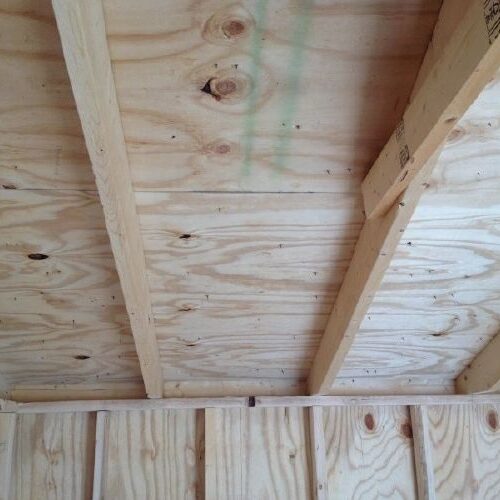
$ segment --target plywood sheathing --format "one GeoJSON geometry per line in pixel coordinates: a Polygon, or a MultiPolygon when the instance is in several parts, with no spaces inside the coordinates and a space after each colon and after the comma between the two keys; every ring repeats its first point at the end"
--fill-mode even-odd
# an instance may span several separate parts
{"type": "Polygon", "coordinates": [[[242,4],[208,1],[193,5],[151,0],[142,2],[104,1],[109,45],[145,245],[155,316],[166,381],[283,378],[295,382],[307,375],[333,301],[351,256],[363,217],[359,183],[401,115],[432,32],[440,1],[379,3],[367,2],[345,5],[255,1],[242,4]]]}

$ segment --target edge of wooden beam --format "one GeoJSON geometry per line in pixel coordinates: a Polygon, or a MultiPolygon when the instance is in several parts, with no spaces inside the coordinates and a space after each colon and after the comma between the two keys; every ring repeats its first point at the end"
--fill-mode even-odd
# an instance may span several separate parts
{"type": "Polygon", "coordinates": [[[428,419],[427,408],[424,406],[410,406],[410,412],[414,446],[415,468],[418,498],[420,500],[435,500],[435,487],[432,454],[429,441],[428,419]]]}
{"type": "Polygon", "coordinates": [[[132,400],[110,400],[51,402],[19,403],[4,401],[0,408],[0,413],[16,413],[21,414],[83,412],[114,411],[145,410],[176,409],[238,408],[257,407],[263,408],[284,407],[339,406],[403,406],[426,405],[479,404],[500,404],[500,394],[486,393],[484,394],[456,395],[412,395],[390,396],[289,396],[235,397],[213,398],[183,398],[132,400]]]}
{"type": "Polygon", "coordinates": [[[74,96],[104,213],[106,225],[124,297],[146,390],[149,397],[162,397],[163,380],[151,303],[149,285],[147,281],[145,257],[131,181],[127,154],[106,36],[104,14],[101,0],[53,0],[52,3],[74,96]]]}
{"type": "Polygon", "coordinates": [[[450,132],[489,81],[500,67],[500,41],[499,32],[500,12],[491,10],[491,2],[480,0],[468,0],[466,9],[452,30],[449,25],[457,22],[457,15],[451,16],[447,26],[447,17],[450,12],[449,4],[457,0],[444,0],[433,38],[421,69],[427,77],[417,79],[418,90],[414,93],[401,121],[377,159],[362,184],[362,189],[366,215],[370,218],[386,213],[435,151],[441,146],[450,132]],[[438,36],[449,37],[444,43],[438,36]],[[432,50],[433,43],[439,47],[436,51],[432,50]]]}
{"type": "Polygon", "coordinates": [[[94,456],[93,489],[92,487],[92,500],[102,500],[102,489],[103,467],[105,466],[104,459],[106,439],[106,430],[107,426],[108,412],[104,411],[98,411],[96,417],[95,439],[94,456]]]}
{"type": "Polygon", "coordinates": [[[487,391],[500,391],[500,333],[498,333],[462,372],[456,379],[456,389],[458,393],[466,394],[487,391]]]}

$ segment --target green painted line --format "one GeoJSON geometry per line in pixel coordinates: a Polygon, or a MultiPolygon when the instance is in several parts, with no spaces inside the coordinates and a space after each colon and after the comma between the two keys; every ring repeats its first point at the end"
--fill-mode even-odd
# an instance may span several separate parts
{"type": "Polygon", "coordinates": [[[288,87],[283,103],[279,126],[285,128],[274,151],[275,165],[274,176],[278,175],[284,168],[294,126],[293,121],[297,109],[299,85],[301,75],[304,61],[304,53],[305,41],[307,37],[311,18],[311,8],[314,0],[304,0],[301,4],[301,12],[295,16],[295,27],[292,38],[292,50],[287,81],[288,87]]]}
{"type": "Polygon", "coordinates": [[[251,160],[253,148],[254,135],[256,126],[256,109],[259,93],[260,64],[262,48],[262,44],[268,5],[268,0],[258,0],[256,11],[256,28],[252,34],[251,47],[251,66],[249,71],[253,84],[253,86],[248,97],[248,106],[245,114],[244,133],[243,138],[244,144],[243,146],[244,156],[242,172],[244,176],[249,176],[251,168],[251,160]]]}

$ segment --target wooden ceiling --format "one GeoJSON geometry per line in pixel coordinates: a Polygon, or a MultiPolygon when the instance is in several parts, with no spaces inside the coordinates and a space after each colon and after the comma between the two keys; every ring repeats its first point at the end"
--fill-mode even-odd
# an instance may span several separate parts
{"type": "MultiPolygon", "coordinates": [[[[284,1],[252,0],[243,1],[105,0],[101,2],[140,235],[144,250],[147,287],[144,304],[150,299],[164,386],[164,395],[279,394],[305,393],[306,381],[365,219],[361,184],[422,81],[416,79],[440,12],[441,0],[284,1]]],[[[143,396],[140,367],[123,295],[124,275],[141,272],[128,259],[118,260],[119,279],[50,0],[0,0],[0,197],[0,388],[18,399],[96,397],[143,396]]],[[[499,330],[500,121],[496,107],[500,96],[500,79],[492,81],[450,133],[437,165],[330,392],[355,393],[453,393],[455,379],[499,330]]],[[[119,125],[104,133],[118,135],[119,125]]]]}

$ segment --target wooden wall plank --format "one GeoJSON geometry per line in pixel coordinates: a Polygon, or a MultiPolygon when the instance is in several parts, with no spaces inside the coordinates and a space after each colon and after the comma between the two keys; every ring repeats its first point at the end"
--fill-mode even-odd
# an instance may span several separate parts
{"type": "MultiPolygon", "coordinates": [[[[498,39],[498,14],[490,1],[475,0],[468,2],[467,8],[460,19],[450,15],[449,22],[455,24],[453,29],[442,29],[434,34],[434,38],[444,33],[451,34],[439,57],[432,50],[427,58],[435,60],[431,70],[425,65],[424,70],[428,76],[421,84],[418,92],[413,95],[400,123],[370,170],[362,185],[365,209],[368,218],[383,214],[395,203],[398,197],[439,148],[458,121],[496,73],[500,64],[500,39],[498,39]]],[[[449,9],[445,8],[442,15],[446,15],[449,9]]],[[[443,0],[453,4],[456,0],[443,0]]]]}
{"type": "Polygon", "coordinates": [[[16,438],[15,455],[13,467],[12,488],[11,497],[20,500],[36,500],[40,499],[65,500],[70,498],[76,500],[89,500],[92,490],[92,472],[94,449],[95,418],[92,413],[68,413],[64,414],[36,415],[18,415],[16,438]]]}
{"type": "Polygon", "coordinates": [[[461,393],[470,393],[488,391],[500,391],[500,334],[497,334],[493,339],[473,360],[469,366],[467,366],[457,379],[457,391],[461,393]]]}
{"type": "Polygon", "coordinates": [[[105,434],[104,467],[102,473],[102,498],[132,500],[139,498],[147,500],[158,500],[168,498],[173,500],[196,499],[197,465],[198,455],[196,447],[196,410],[149,410],[147,411],[121,411],[111,412],[107,418],[105,434]]]}
{"type": "Polygon", "coordinates": [[[130,320],[146,390],[150,397],[161,397],[163,381],[145,266],[144,251],[140,234],[130,176],[128,161],[106,38],[102,2],[98,0],[73,2],[52,0],[64,54],[91,162],[104,211],[106,225],[130,320]]]}
{"type": "Polygon", "coordinates": [[[296,408],[275,408],[271,409],[244,408],[240,409],[206,409],[206,487],[205,494],[207,500],[218,500],[227,499],[236,500],[257,498],[276,499],[284,498],[306,500],[311,498],[311,491],[308,466],[309,456],[305,410],[296,408]]]}
{"type": "Polygon", "coordinates": [[[498,473],[500,466],[500,448],[499,405],[450,405],[448,406],[432,406],[428,407],[429,421],[429,429],[432,446],[436,492],[436,498],[444,500],[459,498],[490,500],[500,497],[500,477],[498,473]]]}
{"type": "Polygon", "coordinates": [[[16,427],[16,415],[13,413],[0,414],[0,495],[0,500],[9,500],[11,478],[12,476],[12,464],[14,457],[14,443],[16,427]]]}
{"type": "Polygon", "coordinates": [[[319,406],[311,406],[309,410],[310,440],[311,452],[311,480],[313,491],[313,500],[328,500],[328,487],[326,461],[323,408],[319,406]]]}
{"type": "Polygon", "coordinates": [[[411,427],[408,408],[404,407],[372,407],[324,408],[329,499],[361,498],[365,499],[388,498],[417,499],[414,468],[413,451],[413,441],[411,437],[411,427]]]}
{"type": "Polygon", "coordinates": [[[104,456],[106,444],[106,430],[108,426],[108,412],[103,411],[99,411],[96,415],[95,443],[94,452],[94,467],[92,493],[92,500],[101,500],[102,496],[102,477],[104,466],[104,456]]]}
{"type": "Polygon", "coordinates": [[[410,406],[411,424],[414,443],[415,469],[418,496],[419,500],[435,500],[435,490],[434,471],[429,431],[428,415],[426,406],[410,406]]]}

